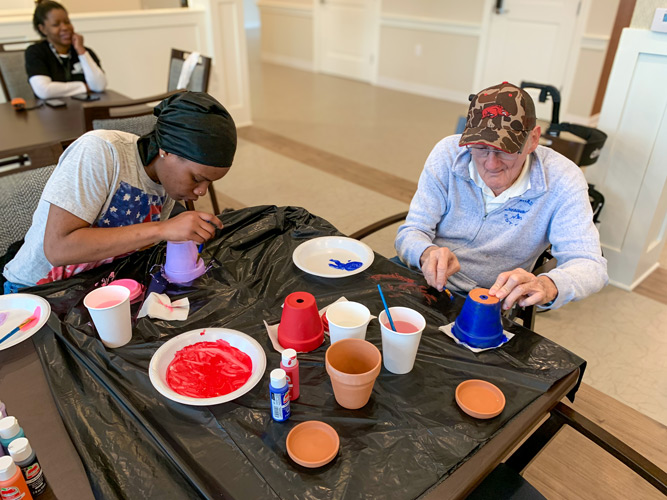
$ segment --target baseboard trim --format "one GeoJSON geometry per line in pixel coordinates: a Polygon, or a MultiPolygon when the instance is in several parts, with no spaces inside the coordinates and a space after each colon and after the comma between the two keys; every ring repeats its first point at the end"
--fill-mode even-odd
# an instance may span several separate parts
{"type": "Polygon", "coordinates": [[[315,72],[314,61],[307,60],[285,55],[263,52],[261,55],[261,60],[265,62],[282,65],[301,70],[315,72]]]}
{"type": "Polygon", "coordinates": [[[385,77],[378,77],[376,83],[377,86],[419,95],[445,100],[453,102],[467,104],[469,93],[445,88],[426,85],[385,77]]]}

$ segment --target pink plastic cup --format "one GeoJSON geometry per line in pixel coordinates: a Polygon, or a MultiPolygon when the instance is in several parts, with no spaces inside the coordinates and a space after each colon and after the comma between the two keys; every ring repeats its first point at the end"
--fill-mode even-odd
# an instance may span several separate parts
{"type": "Polygon", "coordinates": [[[188,283],[205,273],[205,264],[199,257],[197,246],[194,241],[185,241],[183,242],[167,242],[166,261],[164,268],[164,273],[167,280],[173,283],[188,283]]]}
{"type": "Polygon", "coordinates": [[[109,285],[113,285],[122,286],[126,288],[130,291],[130,303],[135,303],[143,300],[144,286],[135,280],[131,279],[120,279],[112,281],[109,285]]]}

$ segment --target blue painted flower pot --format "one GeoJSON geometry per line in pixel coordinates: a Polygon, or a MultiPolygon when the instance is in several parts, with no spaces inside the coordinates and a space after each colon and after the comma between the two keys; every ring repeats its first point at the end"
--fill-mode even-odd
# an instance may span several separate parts
{"type": "Polygon", "coordinates": [[[505,339],[501,318],[501,301],[495,297],[489,296],[488,289],[479,288],[471,290],[460,313],[455,322],[452,332],[460,341],[464,342],[472,347],[483,348],[498,346],[505,339]]]}

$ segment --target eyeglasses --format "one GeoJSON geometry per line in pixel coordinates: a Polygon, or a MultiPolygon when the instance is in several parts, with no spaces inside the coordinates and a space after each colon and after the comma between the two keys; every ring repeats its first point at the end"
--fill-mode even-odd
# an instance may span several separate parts
{"type": "Polygon", "coordinates": [[[490,148],[483,148],[471,146],[466,146],[471,155],[476,158],[487,158],[490,153],[494,153],[500,160],[508,161],[517,159],[520,153],[509,153],[503,152],[499,150],[490,148]]]}

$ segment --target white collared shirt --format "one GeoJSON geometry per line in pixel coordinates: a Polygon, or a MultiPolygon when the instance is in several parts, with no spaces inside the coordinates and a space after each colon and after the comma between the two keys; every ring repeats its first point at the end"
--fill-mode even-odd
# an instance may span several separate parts
{"type": "Polygon", "coordinates": [[[486,184],[475,166],[472,157],[469,163],[469,170],[470,176],[477,186],[481,188],[485,206],[485,215],[502,205],[511,198],[517,197],[523,195],[531,186],[529,172],[530,174],[531,155],[528,155],[521,172],[519,176],[513,184],[499,195],[497,197],[490,188],[486,184]]]}

